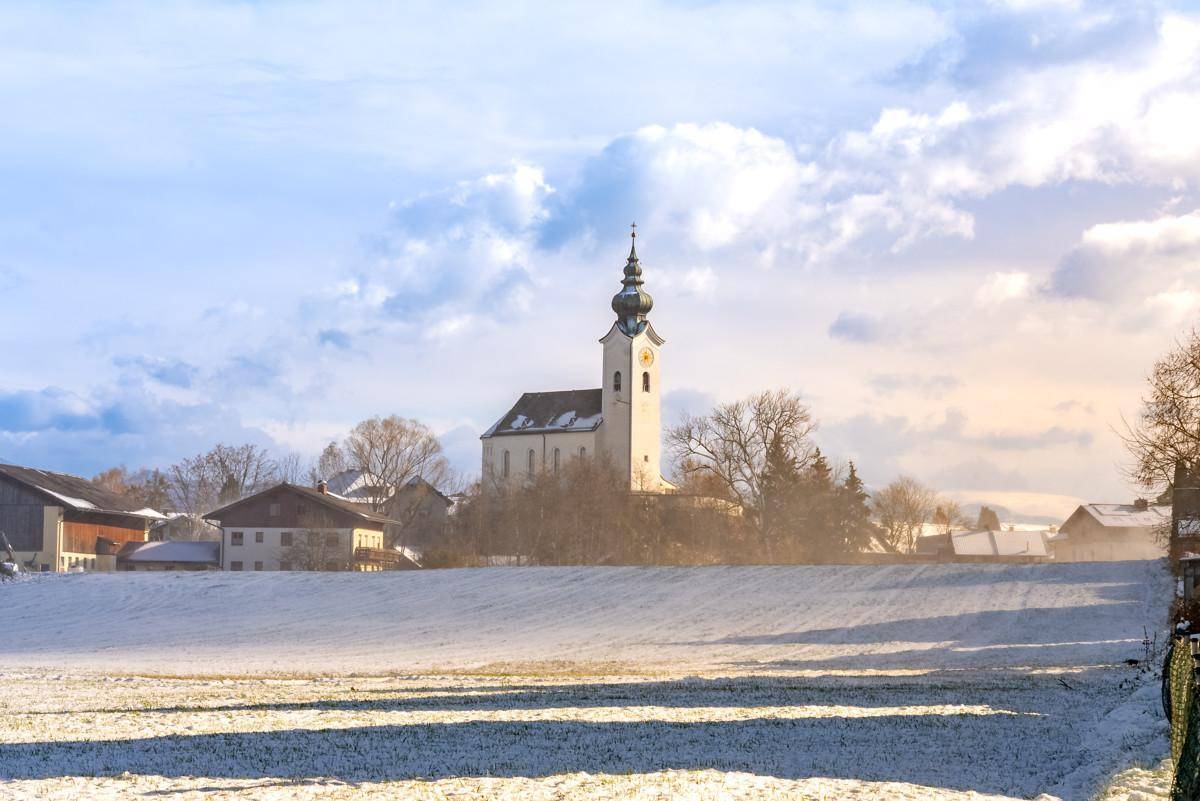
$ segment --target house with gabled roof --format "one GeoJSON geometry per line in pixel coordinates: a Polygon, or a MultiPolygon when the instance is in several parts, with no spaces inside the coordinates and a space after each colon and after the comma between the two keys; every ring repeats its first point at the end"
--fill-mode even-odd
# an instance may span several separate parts
{"type": "Polygon", "coordinates": [[[324,570],[372,571],[390,569],[410,569],[420,567],[407,555],[385,546],[385,528],[394,521],[386,515],[372,511],[370,505],[330,494],[324,481],[315,489],[284,482],[207,513],[204,517],[218,526],[221,532],[221,566],[228,571],[324,570]]]}
{"type": "Polygon", "coordinates": [[[656,333],[648,319],[654,301],[646,290],[636,247],[636,228],[620,289],[610,303],[617,318],[600,342],[603,348],[601,386],[596,388],[543,392],[527,392],[482,435],[482,471],[484,487],[510,485],[530,480],[540,472],[559,472],[570,459],[601,457],[623,472],[632,491],[663,492],[672,487],[661,475],[661,374],[663,338],[656,333]]]}
{"type": "Polygon", "coordinates": [[[1130,504],[1104,503],[1083,504],[1077,508],[1048,540],[1054,561],[1116,561],[1160,558],[1166,555],[1172,512],[1171,504],[1152,504],[1143,499],[1130,504]]]}
{"type": "Polygon", "coordinates": [[[5,533],[18,559],[28,570],[52,572],[75,570],[110,571],[116,569],[116,554],[125,543],[147,541],[149,526],[165,517],[155,510],[139,507],[122,496],[108,491],[82,477],[17,465],[0,464],[0,530],[5,533]]]}

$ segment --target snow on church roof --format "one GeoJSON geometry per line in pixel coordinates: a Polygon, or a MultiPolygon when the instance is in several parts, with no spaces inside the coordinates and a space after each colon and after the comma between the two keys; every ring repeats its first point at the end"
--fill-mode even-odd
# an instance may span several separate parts
{"type": "Polygon", "coordinates": [[[595,430],[602,422],[601,402],[602,389],[594,389],[524,393],[513,407],[483,434],[481,438],[510,434],[533,433],[545,433],[595,430]]]}

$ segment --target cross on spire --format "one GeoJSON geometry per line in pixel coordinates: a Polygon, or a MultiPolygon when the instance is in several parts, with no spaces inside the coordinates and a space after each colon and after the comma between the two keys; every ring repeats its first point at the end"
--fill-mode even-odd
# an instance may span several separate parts
{"type": "Polygon", "coordinates": [[[653,305],[652,297],[643,289],[642,271],[636,251],[637,223],[631,223],[631,248],[624,270],[623,289],[612,299],[612,308],[617,314],[619,327],[629,336],[634,336],[644,327],[646,318],[653,305]]]}

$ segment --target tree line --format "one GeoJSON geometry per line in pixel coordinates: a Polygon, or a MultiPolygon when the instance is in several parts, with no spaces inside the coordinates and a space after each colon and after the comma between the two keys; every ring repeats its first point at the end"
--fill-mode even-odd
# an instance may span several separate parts
{"type": "Polygon", "coordinates": [[[316,458],[308,461],[293,452],[279,457],[260,445],[249,443],[239,445],[217,444],[209,450],[181,460],[164,469],[113,467],[100,472],[93,479],[98,485],[125,498],[137,506],[182,514],[180,520],[171,533],[178,539],[205,535],[207,527],[200,521],[204,515],[220,507],[283,482],[311,487],[348,469],[366,474],[366,501],[373,511],[388,511],[402,524],[410,508],[398,508],[389,501],[412,479],[420,476],[439,489],[450,489],[457,480],[433,431],[419,420],[394,416],[373,417],[356,424],[343,439],[330,441],[316,458]]]}
{"type": "MultiPolygon", "coordinates": [[[[203,536],[205,513],[283,481],[310,486],[350,469],[367,476],[359,497],[373,510],[395,518],[388,544],[403,543],[402,531],[418,510],[420,496],[399,493],[416,476],[446,495],[456,491],[458,500],[440,544],[428,557],[434,564],[475,564],[496,557],[537,564],[797,563],[837,561],[868,550],[910,554],[931,523],[943,533],[972,526],[960,507],[911,477],[902,476],[870,494],[853,462],[835,463],[815,445],[816,420],[800,396],[783,388],[720,404],[704,414],[684,416],[665,433],[673,492],[665,494],[630,493],[622,473],[599,456],[569,459],[559,472],[542,472],[523,482],[465,485],[451,468],[432,429],[417,420],[395,416],[365,419],[308,462],[294,453],[278,457],[257,444],[219,445],[160,470],[113,467],[98,474],[94,481],[142,506],[184,514],[172,537],[203,536]]],[[[994,511],[983,509],[975,527],[1000,528],[994,511]]]]}
{"type": "MultiPolygon", "coordinates": [[[[664,564],[824,562],[842,560],[867,550],[910,554],[929,523],[946,532],[971,525],[961,507],[912,478],[903,476],[870,495],[853,462],[834,464],[813,442],[817,424],[798,394],[776,389],[719,405],[705,414],[685,416],[665,433],[675,491],[665,494],[630,493],[622,473],[599,457],[573,458],[557,472],[538,473],[524,481],[472,486],[460,504],[438,559],[446,564],[469,564],[495,555],[537,564],[664,564]]],[[[995,513],[985,507],[977,524],[999,529],[995,513]]]]}

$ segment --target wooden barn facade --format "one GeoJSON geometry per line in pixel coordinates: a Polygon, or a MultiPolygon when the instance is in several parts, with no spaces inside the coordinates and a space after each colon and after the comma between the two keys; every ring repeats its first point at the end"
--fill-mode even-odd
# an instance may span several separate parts
{"type": "Polygon", "coordinates": [[[417,568],[416,564],[404,554],[385,547],[385,527],[396,522],[387,516],[372,512],[368,506],[331,495],[323,484],[317,489],[282,483],[206,514],[205,518],[219,525],[221,532],[221,567],[229,571],[328,570],[370,571],[417,568]]]}
{"type": "Polygon", "coordinates": [[[125,543],[146,541],[150,524],[163,516],[153,510],[133,508],[133,504],[81,477],[13,465],[0,464],[0,526],[26,570],[61,573],[73,569],[110,571],[116,569],[116,555],[125,543]]]}

